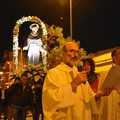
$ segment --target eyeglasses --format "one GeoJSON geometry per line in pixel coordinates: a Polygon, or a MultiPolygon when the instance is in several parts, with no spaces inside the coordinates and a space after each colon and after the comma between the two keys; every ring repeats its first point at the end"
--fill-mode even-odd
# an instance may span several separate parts
{"type": "Polygon", "coordinates": [[[68,52],[73,55],[76,54],[74,53],[80,54],[80,50],[76,50],[73,49],[66,51],[63,52],[68,52]]]}

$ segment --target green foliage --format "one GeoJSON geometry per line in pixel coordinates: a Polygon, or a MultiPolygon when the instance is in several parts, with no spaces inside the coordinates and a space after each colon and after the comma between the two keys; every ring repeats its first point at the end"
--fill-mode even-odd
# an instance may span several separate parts
{"type": "MultiPolygon", "coordinates": [[[[61,62],[62,60],[61,53],[63,45],[67,42],[72,42],[72,41],[77,43],[79,47],[80,47],[80,41],[77,41],[70,38],[72,37],[68,36],[67,38],[64,38],[62,31],[64,30],[58,26],[53,26],[55,25],[50,26],[46,24],[47,32],[47,40],[45,40],[45,42],[47,45],[47,54],[48,52],[47,59],[47,69],[46,70],[46,68],[41,61],[38,65],[34,65],[30,63],[29,64],[27,67],[20,71],[20,70],[16,73],[15,73],[11,76],[11,80],[12,80],[19,76],[20,77],[23,72],[26,72],[28,76],[29,80],[29,82],[30,86],[35,85],[33,84],[37,83],[41,85],[43,84],[45,76],[47,72],[47,70],[48,69],[50,69],[53,63],[56,62],[61,62]]],[[[81,55],[80,53],[79,58],[83,57],[81,56],[86,56],[86,51],[82,48],[79,48],[81,52],[81,55]]]]}

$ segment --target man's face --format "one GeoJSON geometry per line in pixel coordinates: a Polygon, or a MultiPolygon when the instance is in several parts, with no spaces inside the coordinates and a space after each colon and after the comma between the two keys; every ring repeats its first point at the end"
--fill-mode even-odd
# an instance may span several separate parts
{"type": "Polygon", "coordinates": [[[113,59],[115,64],[120,66],[120,49],[117,49],[116,52],[115,56],[113,56],[113,59]]]}
{"type": "Polygon", "coordinates": [[[73,43],[70,43],[66,45],[66,51],[63,51],[63,59],[64,63],[71,67],[72,67],[77,64],[78,60],[79,50],[77,44],[73,43]]]}
{"type": "Polygon", "coordinates": [[[28,77],[26,76],[22,76],[21,79],[21,83],[22,85],[26,85],[28,81],[28,77]]]}

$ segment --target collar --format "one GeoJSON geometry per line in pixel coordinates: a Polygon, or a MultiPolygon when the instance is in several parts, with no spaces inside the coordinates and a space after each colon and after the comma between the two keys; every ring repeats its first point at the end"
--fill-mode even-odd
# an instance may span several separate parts
{"type": "Polygon", "coordinates": [[[75,66],[71,67],[70,67],[63,62],[56,67],[56,68],[62,71],[68,72],[73,71],[77,71],[77,68],[75,66]]]}

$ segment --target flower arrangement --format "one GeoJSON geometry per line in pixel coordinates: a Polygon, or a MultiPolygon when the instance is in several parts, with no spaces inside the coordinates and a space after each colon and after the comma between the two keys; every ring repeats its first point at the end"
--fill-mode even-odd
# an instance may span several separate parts
{"type": "Polygon", "coordinates": [[[10,80],[15,80],[16,78],[20,78],[23,73],[26,73],[28,76],[28,84],[31,86],[35,84],[36,83],[40,85],[42,85],[44,81],[45,75],[46,77],[47,70],[45,66],[44,66],[42,62],[37,65],[31,64],[30,64],[23,69],[24,70],[20,70],[16,73],[13,73],[13,75],[11,75],[10,80]]]}
{"type": "Polygon", "coordinates": [[[19,43],[18,43],[19,29],[21,25],[25,22],[29,21],[30,22],[35,22],[41,25],[42,31],[43,31],[42,34],[42,40],[47,40],[47,33],[46,26],[43,21],[41,21],[38,17],[34,16],[29,16],[27,17],[22,17],[21,19],[17,20],[13,30],[13,54],[14,52],[13,56],[14,66],[14,70],[17,71],[18,69],[18,49],[19,43]]]}
{"type": "MultiPolygon", "coordinates": [[[[42,36],[43,42],[45,39],[47,46],[47,63],[46,67],[44,66],[42,62],[41,62],[37,65],[35,65],[31,63],[27,66],[24,69],[20,70],[16,68],[15,67],[15,71],[13,71],[13,76],[12,74],[10,80],[14,80],[16,77],[20,77],[23,72],[26,72],[28,76],[30,86],[35,85],[33,84],[37,83],[41,85],[42,85],[46,74],[47,73],[47,69],[54,67],[53,63],[57,64],[61,62],[62,61],[61,52],[63,45],[67,42],[74,41],[74,42],[76,41],[70,38],[71,37],[64,38],[63,35],[62,31],[63,29],[61,27],[55,26],[54,25],[50,26],[46,24],[43,23],[39,18],[32,16],[27,16],[29,17],[24,17],[20,19],[17,21],[15,26],[13,30],[13,47],[14,57],[15,57],[13,62],[14,62],[15,65],[17,65],[18,59],[17,60],[18,52],[17,54],[18,42],[18,38],[19,28],[21,24],[27,21],[34,22],[40,24],[43,31],[42,36]]],[[[86,56],[86,51],[82,48],[80,48],[81,53],[79,57],[86,56]]],[[[76,42],[80,47],[80,42],[76,42]]]]}

